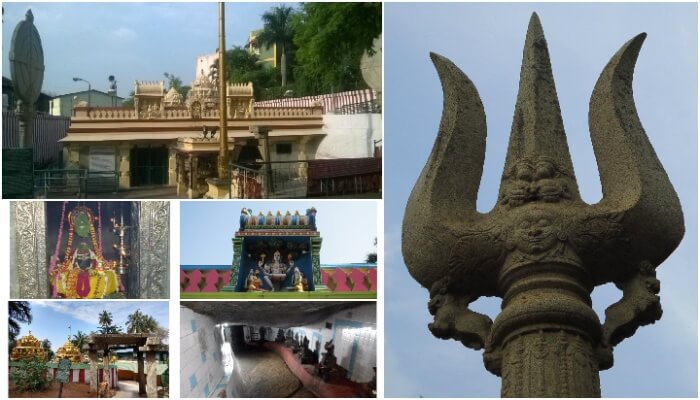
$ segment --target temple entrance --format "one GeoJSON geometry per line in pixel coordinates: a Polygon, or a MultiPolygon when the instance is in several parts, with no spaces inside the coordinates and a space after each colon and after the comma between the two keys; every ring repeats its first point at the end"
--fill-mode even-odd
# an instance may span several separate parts
{"type": "Polygon", "coordinates": [[[130,154],[131,187],[153,185],[164,185],[168,183],[168,148],[164,145],[159,146],[139,147],[132,148],[130,154]]]}
{"type": "Polygon", "coordinates": [[[259,169],[260,165],[256,164],[256,162],[263,159],[261,154],[257,145],[246,144],[240,148],[240,152],[236,155],[234,149],[234,163],[250,167],[250,168],[259,169]]]}

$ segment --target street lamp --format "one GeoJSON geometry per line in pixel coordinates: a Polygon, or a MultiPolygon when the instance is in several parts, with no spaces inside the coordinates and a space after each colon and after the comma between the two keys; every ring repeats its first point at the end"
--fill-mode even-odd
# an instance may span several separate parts
{"type": "Polygon", "coordinates": [[[82,81],[87,83],[88,85],[88,107],[90,107],[91,93],[91,83],[88,81],[78,77],[73,77],[73,81],[75,82],[82,81]]]}

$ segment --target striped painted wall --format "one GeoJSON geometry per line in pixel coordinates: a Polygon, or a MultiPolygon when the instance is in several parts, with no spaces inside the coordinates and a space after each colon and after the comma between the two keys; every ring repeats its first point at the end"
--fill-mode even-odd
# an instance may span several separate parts
{"type": "MultiPolygon", "coordinates": [[[[70,124],[70,118],[37,113],[35,120],[34,143],[34,162],[42,164],[55,162],[59,162],[59,156],[64,146],[57,141],[65,137],[70,124]]],[[[2,120],[2,148],[10,148],[19,146],[19,118],[14,111],[3,111],[2,120]]]]}
{"type": "Polygon", "coordinates": [[[368,102],[377,99],[376,92],[370,89],[366,89],[330,94],[294,98],[278,99],[255,102],[253,106],[266,108],[269,107],[313,107],[316,103],[320,103],[324,108],[324,113],[332,113],[338,108],[349,105],[368,102]]]}

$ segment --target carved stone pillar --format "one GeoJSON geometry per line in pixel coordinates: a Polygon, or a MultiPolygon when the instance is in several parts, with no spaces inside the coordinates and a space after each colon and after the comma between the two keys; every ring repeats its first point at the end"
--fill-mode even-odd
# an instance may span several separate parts
{"type": "Polygon", "coordinates": [[[157,387],[157,372],[156,353],[153,351],[146,351],[146,391],[147,397],[152,398],[158,398],[157,387]]]}
{"type": "Polygon", "coordinates": [[[107,386],[110,390],[112,387],[112,382],[110,370],[110,353],[108,348],[107,348],[103,350],[103,382],[107,382],[107,386]]]}
{"type": "Polygon", "coordinates": [[[590,102],[589,123],[604,195],[599,203],[589,206],[580,198],[561,117],[546,41],[537,15],[533,13],[526,38],[514,119],[497,205],[488,213],[479,213],[475,207],[485,154],[486,134],[485,112],[474,84],[447,58],[431,54],[442,83],[445,105],[436,144],[410,196],[403,223],[402,250],[410,274],[430,291],[429,311],[435,318],[428,328],[437,338],[458,340],[469,349],[484,349],[485,368],[502,378],[503,397],[600,397],[599,371],[613,367],[612,348],[640,328],[662,317],[655,268],[675,250],[685,232],[680,202],[639,121],[632,96],[632,74],[645,34],[638,35],[623,46],[607,65],[598,80],[590,102]],[[591,307],[590,294],[595,286],[612,282],[623,292],[622,299],[606,309],[604,325],[591,307]],[[501,310],[495,320],[467,308],[481,296],[495,296],[503,298],[501,310]]]}
{"type": "Polygon", "coordinates": [[[199,186],[198,182],[199,176],[198,166],[199,158],[190,154],[189,156],[191,169],[190,167],[189,179],[188,198],[192,199],[201,197],[201,194],[199,190],[199,186]]]}
{"type": "Polygon", "coordinates": [[[16,201],[10,203],[11,238],[10,263],[13,268],[10,268],[10,282],[11,297],[29,299],[50,298],[48,278],[48,263],[46,247],[46,214],[45,201],[16,201]]]}
{"type": "Polygon", "coordinates": [[[90,393],[97,393],[98,389],[98,363],[97,348],[91,348],[88,352],[88,356],[90,361],[89,368],[89,375],[90,393]]]}
{"type": "Polygon", "coordinates": [[[270,130],[268,127],[260,126],[252,126],[250,130],[258,141],[258,148],[263,158],[264,164],[262,170],[261,170],[263,178],[263,198],[268,198],[275,191],[272,176],[272,169],[270,152],[269,135],[270,130]]]}
{"type": "Polygon", "coordinates": [[[146,378],[144,372],[144,356],[143,352],[137,349],[136,354],[137,352],[137,377],[139,385],[139,394],[141,395],[146,394],[146,378]]]}
{"type": "Polygon", "coordinates": [[[132,221],[138,221],[138,225],[134,227],[131,233],[132,247],[132,261],[138,271],[140,292],[138,297],[144,299],[161,299],[169,297],[169,229],[170,222],[169,213],[169,201],[141,201],[132,203],[132,221]]]}

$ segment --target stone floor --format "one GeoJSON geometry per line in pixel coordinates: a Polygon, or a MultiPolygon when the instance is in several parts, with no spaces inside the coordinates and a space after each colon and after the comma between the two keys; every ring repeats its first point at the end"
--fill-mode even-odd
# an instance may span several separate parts
{"type": "Polygon", "coordinates": [[[300,381],[294,376],[280,357],[275,353],[263,348],[248,348],[247,350],[239,352],[235,355],[237,363],[236,367],[231,378],[237,383],[235,397],[279,398],[292,397],[315,397],[311,393],[304,389],[300,381]]]}
{"type": "Polygon", "coordinates": [[[138,382],[125,380],[118,382],[119,389],[113,397],[126,398],[136,398],[140,397],[138,393],[138,382]]]}

